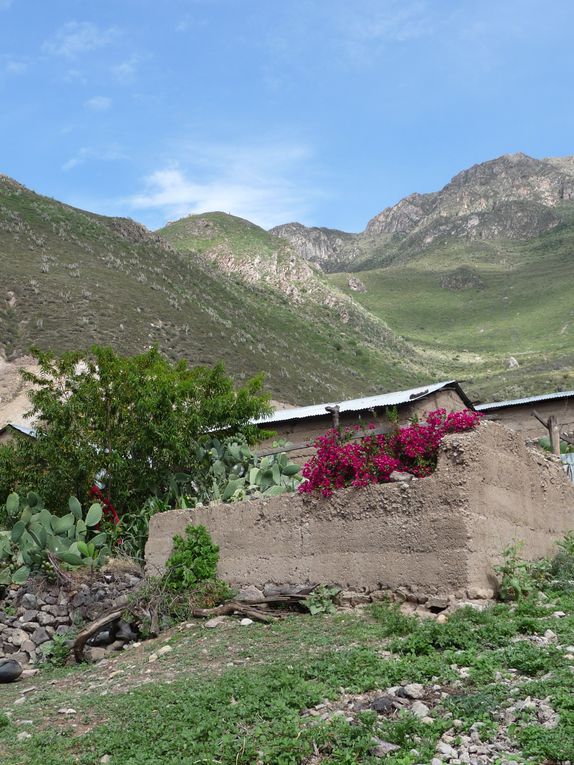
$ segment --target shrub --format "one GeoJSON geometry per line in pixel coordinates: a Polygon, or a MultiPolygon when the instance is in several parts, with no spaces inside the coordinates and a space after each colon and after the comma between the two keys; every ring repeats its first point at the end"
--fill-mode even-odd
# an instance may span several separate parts
{"type": "Polygon", "coordinates": [[[193,472],[197,467],[196,448],[206,434],[244,434],[250,442],[263,435],[249,421],[270,411],[269,394],[263,392],[263,376],[254,377],[237,390],[221,365],[211,368],[199,366],[189,368],[185,360],[173,365],[155,349],[130,357],[122,357],[109,348],[94,346],[89,353],[69,352],[58,357],[37,351],[33,353],[41,371],[37,374],[22,372],[23,378],[34,386],[29,393],[32,412],[37,419],[35,439],[20,438],[0,450],[0,503],[13,489],[22,492],[32,489],[39,491],[50,510],[56,510],[73,494],[83,503],[88,501],[95,483],[100,481],[105,485],[104,496],[117,507],[120,516],[126,511],[137,511],[152,493],[167,491],[170,476],[182,466],[193,472]]]}
{"type": "Polygon", "coordinates": [[[219,554],[219,548],[213,542],[206,528],[202,525],[196,526],[189,524],[185,531],[185,539],[177,534],[174,538],[174,547],[166,565],[166,576],[169,588],[174,591],[182,591],[191,589],[199,582],[215,579],[219,554]]]}
{"type": "Polygon", "coordinates": [[[403,471],[419,477],[428,476],[436,467],[439,445],[446,434],[470,430],[478,424],[481,415],[468,409],[447,414],[443,408],[429,413],[423,423],[415,421],[408,426],[395,429],[393,433],[386,435],[370,435],[357,439],[358,426],[354,429],[348,428],[343,431],[332,429],[315,441],[316,454],[303,466],[302,475],[306,480],[299,488],[299,492],[310,493],[317,491],[328,498],[334,490],[350,486],[362,487],[372,483],[388,482],[392,471],[403,471]]]}

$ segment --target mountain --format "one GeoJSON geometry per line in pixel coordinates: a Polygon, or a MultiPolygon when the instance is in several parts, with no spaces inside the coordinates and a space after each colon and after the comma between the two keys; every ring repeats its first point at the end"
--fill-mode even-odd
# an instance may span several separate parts
{"type": "Polygon", "coordinates": [[[328,282],[323,274],[300,257],[291,246],[246,221],[218,213],[186,219],[157,234],[128,219],[103,217],[36,194],[6,176],[0,176],[0,355],[9,361],[24,355],[32,345],[58,352],[105,343],[124,353],[134,353],[156,344],[172,359],[186,358],[192,363],[214,363],[221,360],[237,381],[264,370],[274,399],[304,404],[408,385],[431,374],[428,365],[382,321],[328,282]]]}
{"type": "Polygon", "coordinates": [[[571,218],[574,207],[574,157],[535,159],[517,152],[479,164],[457,174],[441,191],[423,194],[414,193],[381,212],[369,221],[364,231],[358,234],[346,234],[337,230],[309,228],[293,223],[271,229],[271,233],[288,239],[301,255],[329,272],[362,269],[417,257],[436,242],[445,243],[453,237],[467,241],[526,240],[551,230],[571,218]]]}
{"type": "MultiPolygon", "coordinates": [[[[574,388],[574,304],[574,157],[537,160],[522,154],[511,154],[472,167],[456,175],[440,192],[413,194],[375,216],[361,234],[355,234],[344,255],[340,249],[314,251],[315,229],[280,227],[280,231],[302,255],[314,259],[329,275],[330,281],[385,321],[412,344],[451,364],[463,365],[467,390],[486,401],[574,388]]],[[[325,229],[324,241],[330,241],[331,234],[325,229]]]]}
{"type": "Polygon", "coordinates": [[[108,343],[123,353],[135,353],[155,343],[172,359],[187,358],[192,364],[222,361],[237,381],[264,370],[274,399],[297,404],[342,399],[453,377],[463,379],[470,396],[491,400],[574,388],[574,157],[536,159],[513,153],[463,170],[438,192],[413,194],[375,216],[359,234],[292,223],[266,231],[248,221],[219,212],[188,216],[153,233],[130,219],[104,217],[37,195],[9,178],[0,176],[0,356],[12,362],[34,345],[56,351],[108,343]]]}

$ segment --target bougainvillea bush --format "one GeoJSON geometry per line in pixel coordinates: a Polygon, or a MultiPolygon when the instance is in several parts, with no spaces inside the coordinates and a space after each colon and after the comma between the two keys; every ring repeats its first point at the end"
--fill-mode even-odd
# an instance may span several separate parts
{"type": "MultiPolygon", "coordinates": [[[[447,413],[445,409],[438,409],[427,414],[424,422],[413,422],[408,426],[397,428],[390,434],[378,435],[368,435],[357,440],[356,435],[362,429],[358,426],[341,430],[331,429],[315,441],[316,454],[303,466],[302,475],[306,479],[297,490],[304,493],[320,492],[325,497],[331,496],[335,490],[349,486],[362,487],[372,483],[388,482],[393,471],[407,472],[417,477],[426,477],[436,468],[439,445],[446,434],[466,431],[476,427],[481,417],[479,413],[469,410],[447,413]]],[[[370,429],[376,428],[372,423],[370,429]]]]}

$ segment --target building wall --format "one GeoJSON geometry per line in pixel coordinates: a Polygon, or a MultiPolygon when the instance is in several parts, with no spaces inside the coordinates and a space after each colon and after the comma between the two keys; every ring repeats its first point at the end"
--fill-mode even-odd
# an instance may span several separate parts
{"type": "MultiPolygon", "coordinates": [[[[285,439],[298,448],[289,452],[290,459],[300,464],[304,463],[315,451],[311,444],[333,426],[332,414],[325,413],[324,415],[263,425],[262,428],[276,431],[275,436],[260,443],[257,448],[258,452],[273,448],[273,442],[279,439],[285,439]]],[[[455,390],[441,390],[419,400],[398,406],[399,422],[405,425],[414,414],[420,418],[429,412],[443,407],[448,411],[459,411],[467,407],[455,390]]],[[[340,424],[343,428],[358,425],[365,428],[371,423],[390,432],[393,426],[386,416],[385,408],[380,408],[375,411],[369,410],[341,413],[340,424]]]]}
{"type": "Polygon", "coordinates": [[[543,401],[532,404],[525,404],[505,407],[498,410],[490,410],[484,413],[487,419],[500,423],[513,430],[522,433],[526,439],[538,439],[548,435],[548,431],[544,428],[532,414],[535,409],[545,421],[550,416],[556,416],[559,422],[563,426],[562,431],[570,432],[574,431],[574,399],[568,399],[543,401]]]}
{"type": "Polygon", "coordinates": [[[235,585],[334,583],[355,590],[406,587],[425,594],[452,593],[462,589],[493,587],[493,565],[500,561],[503,548],[519,538],[525,542],[524,555],[535,558],[550,553],[554,541],[574,527],[574,486],[569,482],[559,461],[527,447],[522,437],[494,423],[485,423],[474,431],[446,438],[441,449],[437,471],[432,477],[408,482],[341,490],[330,498],[289,495],[193,510],[176,510],[155,515],[151,520],[146,555],[146,572],[152,575],[161,572],[171,551],[173,535],[183,533],[187,523],[204,524],[220,548],[219,576],[235,585]]]}

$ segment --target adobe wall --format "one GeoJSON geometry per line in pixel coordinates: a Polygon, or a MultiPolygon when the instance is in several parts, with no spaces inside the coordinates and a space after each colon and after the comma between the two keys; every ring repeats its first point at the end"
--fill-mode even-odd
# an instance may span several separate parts
{"type": "Polygon", "coordinates": [[[574,527],[574,489],[559,463],[527,448],[520,436],[494,423],[484,423],[475,431],[448,437],[441,448],[437,470],[432,477],[398,484],[388,484],[338,491],[331,499],[293,495],[209,507],[197,510],[175,510],[153,516],[146,552],[146,572],[153,575],[162,571],[171,550],[173,535],[183,533],[187,523],[204,524],[220,548],[219,575],[234,585],[336,583],[349,590],[408,589],[418,593],[439,594],[492,586],[492,565],[500,560],[501,549],[514,540],[525,540],[524,554],[534,558],[550,552],[553,542],[574,527]]]}
{"type": "Polygon", "coordinates": [[[540,401],[533,403],[504,407],[498,410],[488,410],[484,413],[488,418],[513,430],[522,433],[524,438],[537,439],[548,436],[548,430],[531,414],[535,410],[545,421],[550,416],[556,416],[559,423],[563,426],[561,430],[567,432],[574,432],[574,399],[570,399],[540,401]]]}

